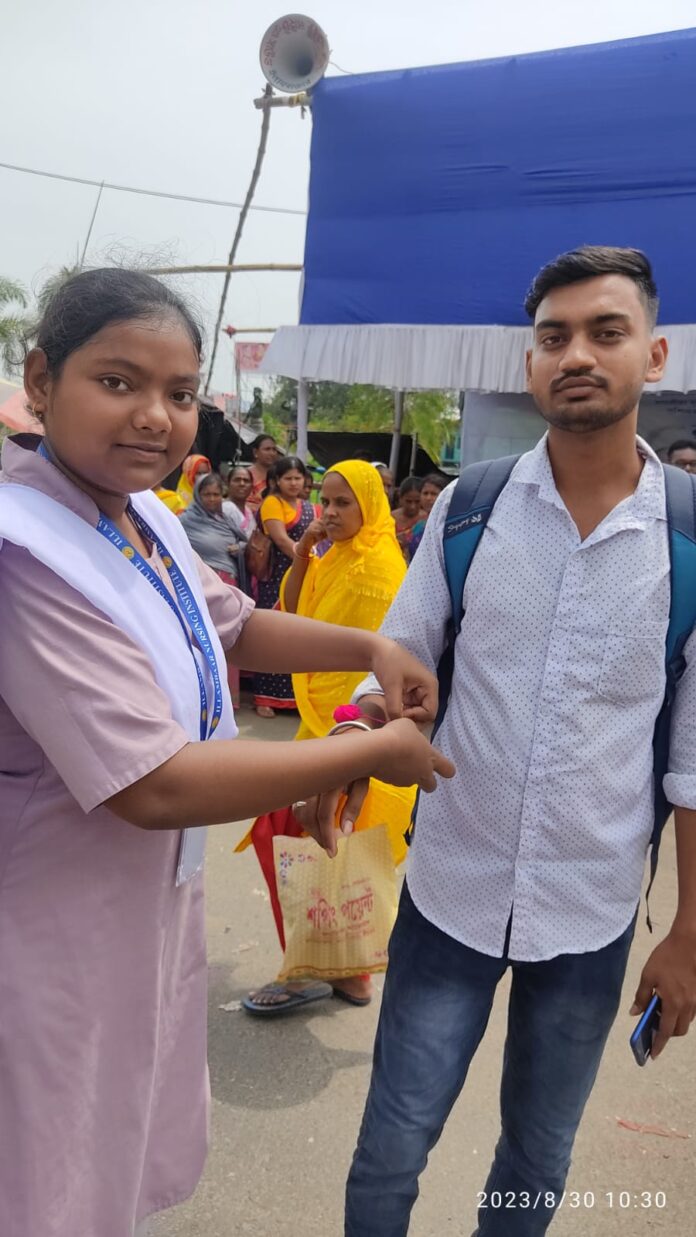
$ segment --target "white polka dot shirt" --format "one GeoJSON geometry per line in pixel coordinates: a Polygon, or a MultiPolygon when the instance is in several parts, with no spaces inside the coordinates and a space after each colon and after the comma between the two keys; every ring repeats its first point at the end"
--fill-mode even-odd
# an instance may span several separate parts
{"type": "MultiPolygon", "coordinates": [[[[422,914],[453,938],[490,956],[501,956],[510,921],[509,957],[531,961],[599,949],[623,933],[636,910],[652,825],[652,736],[665,688],[664,656],[670,597],[668,544],[663,471],[647,444],[637,441],[646,461],[635,493],[617,506],[583,542],[556,488],[544,440],[521,459],[495,506],[473,562],[464,590],[465,615],[456,645],[453,690],[436,744],[455,762],[457,776],[421,798],[408,870],[409,891],[422,914]]],[[[442,530],[451,493],[450,486],[434,507],[420,547],[381,630],[434,669],[443,650],[450,605],[443,560],[442,530]]],[[[666,790],[671,802],[696,809],[696,642],[692,636],[686,650],[688,669],[679,685],[666,790]]],[[[355,696],[379,689],[375,680],[366,680],[355,696]]]]}

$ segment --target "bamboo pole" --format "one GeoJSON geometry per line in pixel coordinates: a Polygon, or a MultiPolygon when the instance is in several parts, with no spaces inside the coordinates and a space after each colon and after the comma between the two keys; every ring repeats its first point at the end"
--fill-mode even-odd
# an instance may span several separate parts
{"type": "MultiPolygon", "coordinates": [[[[234,331],[230,338],[234,338],[237,334],[257,334],[264,333],[273,334],[279,328],[262,328],[254,327],[252,328],[248,327],[246,328],[234,328],[234,331]]],[[[223,333],[228,333],[224,327],[223,329],[223,333]]]]}
{"type": "Polygon", "coordinates": [[[80,272],[84,267],[85,260],[88,247],[91,237],[96,217],[98,211],[104,188],[104,182],[102,182],[99,189],[90,222],[83,249],[79,265],[80,272]]]}
{"type": "Polygon", "coordinates": [[[235,273],[268,271],[273,272],[301,272],[303,268],[301,264],[217,264],[215,265],[187,265],[148,269],[148,273],[158,276],[165,275],[195,273],[235,273]]]}
{"type": "MultiPolygon", "coordinates": [[[[259,142],[253,171],[227,259],[227,265],[234,266],[246,218],[253,199],[260,175],[266,149],[271,115],[271,109],[266,109],[263,114],[259,142]]],[[[229,270],[225,275],[218,313],[212,337],[212,348],[204,391],[207,395],[213,373],[231,276],[229,270]]],[[[272,87],[268,84],[264,92],[267,97],[273,94],[272,87]]]]}

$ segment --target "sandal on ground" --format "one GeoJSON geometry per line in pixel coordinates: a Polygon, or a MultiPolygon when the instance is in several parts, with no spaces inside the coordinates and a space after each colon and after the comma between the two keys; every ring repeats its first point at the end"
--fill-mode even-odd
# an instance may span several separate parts
{"type": "Polygon", "coordinates": [[[319,981],[308,981],[297,986],[276,981],[264,986],[242,1000],[242,1007],[252,1015],[267,1017],[280,1016],[314,1002],[329,998],[333,993],[332,985],[319,981]]]}
{"type": "Polygon", "coordinates": [[[269,706],[256,706],[256,713],[260,718],[267,719],[275,718],[275,710],[269,706]]]}

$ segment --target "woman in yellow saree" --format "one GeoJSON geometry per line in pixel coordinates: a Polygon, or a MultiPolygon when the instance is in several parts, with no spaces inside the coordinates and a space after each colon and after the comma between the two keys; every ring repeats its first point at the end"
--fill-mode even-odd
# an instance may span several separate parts
{"type": "Polygon", "coordinates": [[[199,476],[204,475],[213,471],[211,462],[208,458],[200,454],[194,454],[187,457],[182,464],[182,469],[176,492],[182,504],[180,510],[186,510],[193,501],[195,483],[199,476]]]}
{"type": "MultiPolygon", "coordinates": [[[[406,567],[379,473],[369,463],[353,460],[336,465],[324,475],[321,493],[322,517],[309,526],[297,544],[294,562],[284,578],[280,596],[281,608],[316,620],[377,631],[405,575],[406,567]]],[[[295,739],[304,740],[324,736],[332,728],[334,708],[347,703],[364,676],[360,673],[337,672],[293,675],[293,689],[302,721],[295,739]]],[[[370,976],[338,977],[330,984],[313,981],[273,982],[251,994],[242,1004],[253,1014],[275,1015],[333,994],[354,1004],[367,1005],[372,996],[370,976]]],[[[373,781],[354,828],[361,830],[387,821],[395,864],[402,862],[406,848],[403,838],[410,819],[415,791],[398,789],[373,781]]],[[[253,843],[269,889],[282,948],[284,944],[283,922],[275,880],[272,840],[277,834],[301,834],[290,808],[257,819],[238,851],[253,843]]]]}

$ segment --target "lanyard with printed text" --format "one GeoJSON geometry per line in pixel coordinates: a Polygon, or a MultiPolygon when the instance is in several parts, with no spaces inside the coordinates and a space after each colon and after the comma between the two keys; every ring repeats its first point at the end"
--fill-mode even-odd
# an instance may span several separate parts
{"type": "MultiPolygon", "coordinates": [[[[128,514],[138,529],[156,548],[176,594],[179,606],[154,570],[110,520],[100,514],[97,531],[109,540],[156,590],[173,612],[182,629],[196,669],[200,698],[200,740],[206,741],[218,726],[223,709],[223,691],[216,656],[206,627],[187,581],[168,550],[129,502],[128,514]],[[212,714],[208,707],[208,699],[202,673],[190,640],[190,632],[206,659],[213,684],[214,698],[212,714]]],[[[51,463],[52,458],[43,441],[38,446],[37,453],[51,463]]]]}
{"type": "Polygon", "coordinates": [[[101,514],[97,526],[97,531],[113,544],[153,587],[167,603],[181,626],[193,659],[198,679],[201,705],[200,714],[200,741],[208,739],[219,724],[223,706],[222,685],[217,661],[208,631],[188,583],[164,544],[135,509],[129,504],[128,514],[142,535],[156,546],[159,556],[172,584],[178,601],[178,605],[151,566],[111,521],[101,514]],[[206,659],[213,684],[214,698],[212,712],[208,709],[208,699],[202,674],[189,638],[189,632],[193,634],[196,643],[206,659]]]}

